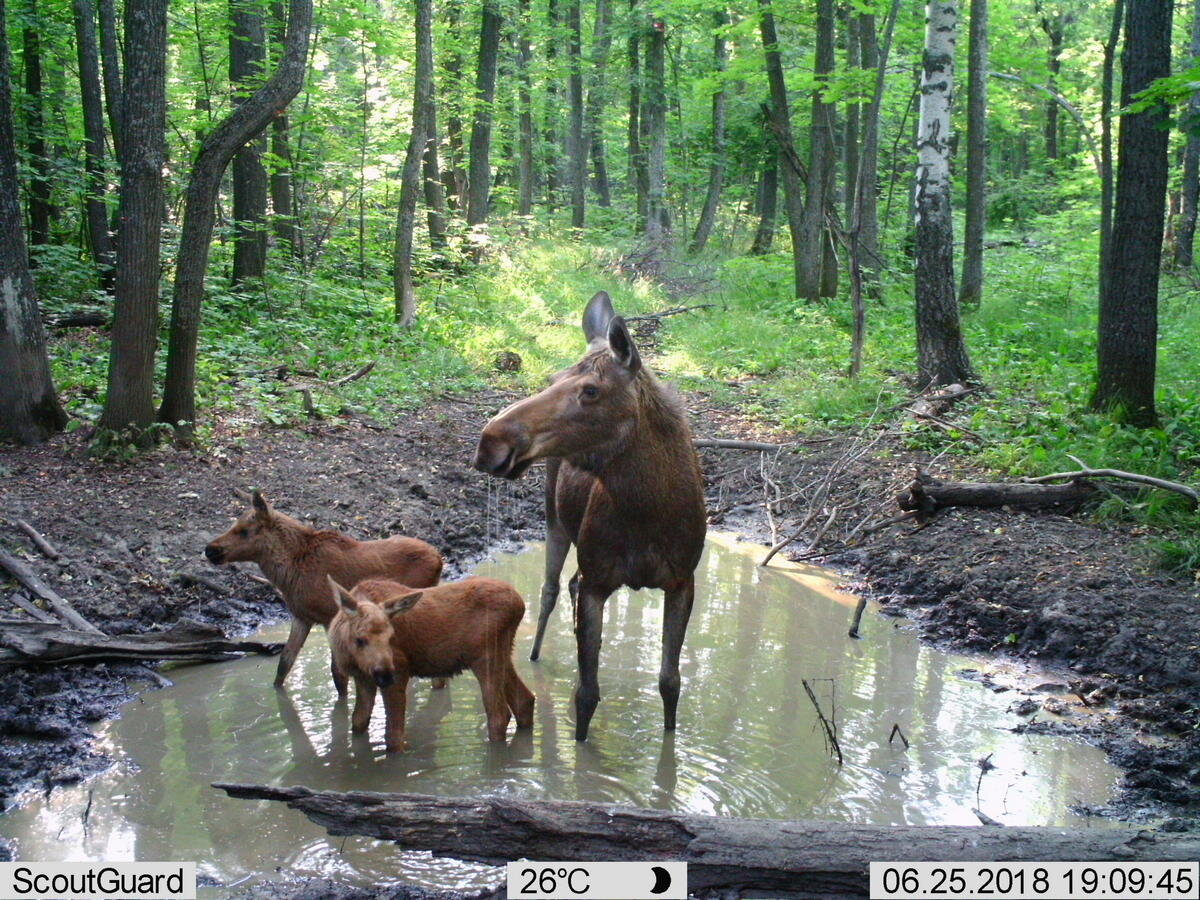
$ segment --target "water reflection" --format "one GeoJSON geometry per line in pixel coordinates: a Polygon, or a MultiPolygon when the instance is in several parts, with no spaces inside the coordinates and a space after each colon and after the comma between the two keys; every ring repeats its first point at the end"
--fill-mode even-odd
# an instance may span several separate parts
{"type": "MultiPolygon", "coordinates": [[[[24,859],[196,859],[203,873],[226,885],[247,875],[336,876],[367,883],[403,879],[430,886],[478,887],[498,879],[494,870],[399,851],[366,839],[336,839],[282,806],[231,800],[207,786],[216,779],[326,788],[596,800],[713,814],[903,824],[976,824],[973,806],[1009,824],[1070,824],[1070,803],[1100,804],[1109,797],[1117,775],[1097,750],[1064,740],[1012,734],[1011,698],[954,675],[957,670],[980,662],[920,646],[911,633],[880,617],[868,617],[862,642],[845,637],[852,608],[824,579],[756,567],[752,555],[714,538],[701,561],[697,604],[681,664],[684,686],[678,734],[664,734],[657,678],[661,624],[661,594],[621,592],[608,602],[600,673],[603,697],[586,744],[575,744],[570,720],[575,653],[567,598],[554,617],[538,665],[526,660],[534,625],[532,611],[518,636],[518,669],[538,698],[534,728],[499,746],[487,744],[479,688],[469,676],[435,692],[426,681],[413,685],[409,708],[407,753],[384,754],[380,711],[368,736],[351,736],[347,704],[336,702],[319,634],[302,655],[286,694],[270,689],[274,660],[257,659],[175,670],[176,687],[142,696],[104,729],[104,744],[121,764],[95,781],[36,800],[0,821],[24,859]],[[836,725],[847,764],[833,766],[802,681],[807,680],[836,725]],[[980,779],[976,761],[990,753],[997,768],[980,779]],[[910,738],[910,750],[887,739],[895,724],[910,738]]],[[[538,596],[542,554],[536,550],[482,564],[477,572],[511,580],[528,599],[538,596]]]]}

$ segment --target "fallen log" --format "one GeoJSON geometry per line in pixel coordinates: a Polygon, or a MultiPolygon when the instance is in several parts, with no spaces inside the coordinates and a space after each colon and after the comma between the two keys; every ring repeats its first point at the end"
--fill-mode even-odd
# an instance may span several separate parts
{"type": "Polygon", "coordinates": [[[37,548],[43,555],[52,560],[58,560],[61,554],[48,540],[29,523],[21,519],[15,519],[15,525],[28,536],[37,548]]]}
{"type": "Polygon", "coordinates": [[[5,569],[20,583],[35,595],[45,600],[59,617],[70,626],[84,632],[102,634],[101,630],[76,611],[71,604],[46,585],[22,560],[0,549],[0,565],[5,569]]]}
{"type": "Polygon", "coordinates": [[[404,848],[497,865],[521,859],[562,861],[663,860],[687,862],[689,893],[746,893],[758,897],[868,896],[868,863],[873,860],[938,861],[1068,860],[1089,861],[1175,860],[1190,861],[1200,858],[1200,834],[1158,834],[1133,828],[1077,829],[1035,827],[990,828],[951,826],[896,827],[824,822],[794,822],[718,817],[577,802],[521,800],[509,798],[445,798],[412,794],[319,791],[248,784],[215,783],[233,798],[277,800],[299,811],[334,835],[363,835],[394,842],[404,848]]]}
{"type": "Polygon", "coordinates": [[[235,658],[246,653],[277,654],[283,644],[241,640],[228,640],[218,627],[183,620],[170,629],[160,632],[112,636],[66,628],[59,625],[39,622],[25,622],[0,625],[0,646],[9,650],[0,658],[0,662],[11,664],[37,663],[57,664],[104,660],[133,661],[217,661],[235,658]]]}
{"type": "Polygon", "coordinates": [[[897,503],[902,510],[931,514],[939,509],[955,506],[990,507],[1012,506],[1026,509],[1064,507],[1072,507],[1091,496],[1097,490],[1093,486],[1081,481],[1055,485],[1033,484],[942,482],[925,475],[914,480],[907,489],[897,496],[897,503]]]}

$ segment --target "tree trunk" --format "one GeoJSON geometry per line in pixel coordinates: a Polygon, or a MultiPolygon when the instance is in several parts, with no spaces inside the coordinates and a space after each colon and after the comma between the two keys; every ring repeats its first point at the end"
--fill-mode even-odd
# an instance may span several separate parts
{"type": "Polygon", "coordinates": [[[143,430],[154,422],[154,362],[158,339],[160,266],[160,227],[163,204],[163,170],[165,165],[167,16],[165,5],[157,0],[126,0],[124,19],[125,34],[124,57],[125,95],[131,101],[122,105],[121,118],[124,131],[119,198],[114,311],[106,398],[100,426],[113,431],[128,428],[143,430]]]}
{"type": "Polygon", "coordinates": [[[445,247],[447,242],[446,236],[448,213],[447,202],[439,164],[439,140],[437,126],[437,109],[436,90],[429,97],[426,114],[427,138],[422,159],[424,200],[427,208],[427,223],[431,248],[437,250],[445,247]]]}
{"type": "Polygon", "coordinates": [[[95,15],[91,0],[73,0],[73,14],[79,72],[85,141],[85,167],[84,206],[89,244],[102,287],[110,291],[113,283],[113,250],[109,227],[107,203],[108,181],[105,162],[105,139],[104,116],[95,15]]]}
{"type": "Polygon", "coordinates": [[[305,72],[312,19],[312,0],[289,0],[287,31],[283,56],[270,79],[205,136],[196,158],[185,196],[184,220],[177,259],[164,394],[159,418],[186,432],[195,420],[195,372],[196,348],[205,276],[221,176],[236,152],[267,125],[278,110],[285,108],[301,89],[305,72]]]}
{"type": "MultiPolygon", "coordinates": [[[[1181,194],[1182,207],[1177,230],[1174,251],[1174,266],[1181,268],[1190,268],[1193,264],[1193,249],[1198,207],[1200,203],[1200,91],[1193,91],[1189,101],[1186,118],[1187,138],[1184,154],[1181,194]]],[[[1200,58],[1200,0],[1194,2],[1190,54],[1194,59],[1200,58]]]]}
{"type": "Polygon", "coordinates": [[[124,131],[121,119],[121,110],[123,99],[117,19],[114,0],[98,0],[99,43],[102,63],[105,103],[115,159],[120,164],[124,131]]]}
{"type": "Polygon", "coordinates": [[[24,84],[26,97],[24,122],[27,150],[31,171],[27,202],[30,222],[29,241],[32,247],[50,243],[50,230],[52,214],[49,159],[46,152],[42,94],[42,74],[41,65],[39,17],[36,0],[28,0],[27,14],[30,22],[23,30],[24,84]]]}
{"type": "Polygon", "coordinates": [[[780,147],[779,164],[782,175],[786,211],[791,239],[793,262],[794,288],[797,297],[803,296],[800,290],[807,272],[802,271],[801,260],[803,245],[802,239],[805,207],[801,184],[801,174],[793,141],[787,93],[771,0],[758,0],[760,11],[760,29],[771,96],[770,125],[775,138],[780,147]]]}
{"type": "Polygon", "coordinates": [[[557,208],[561,169],[562,143],[560,139],[560,118],[561,112],[559,104],[560,76],[558,65],[561,19],[558,0],[547,0],[546,36],[544,41],[546,66],[544,112],[542,139],[543,167],[545,175],[546,205],[550,212],[557,208]]]}
{"type": "MultiPolygon", "coordinates": [[[[442,173],[442,179],[449,208],[465,213],[467,202],[467,179],[463,163],[463,125],[459,106],[457,102],[450,106],[446,122],[448,157],[446,166],[442,173]]],[[[462,55],[456,41],[451,51],[446,55],[443,67],[446,76],[445,95],[461,99],[462,55]]],[[[451,0],[447,5],[446,30],[451,33],[456,33],[461,23],[461,0],[451,0]]]]}
{"type": "Polygon", "coordinates": [[[416,320],[416,301],[412,277],[412,250],[417,201],[420,188],[422,159],[429,139],[429,127],[428,116],[434,91],[432,32],[432,0],[414,0],[416,49],[415,58],[413,109],[413,124],[403,169],[393,261],[394,279],[395,319],[403,327],[410,327],[416,320]]]}
{"type": "MultiPolygon", "coordinates": [[[[232,170],[233,193],[234,245],[232,280],[235,285],[245,280],[261,278],[265,272],[266,256],[266,232],[264,227],[268,190],[268,176],[263,163],[264,139],[255,134],[234,156],[232,170]]],[[[235,108],[246,101],[261,82],[266,59],[265,20],[259,0],[230,0],[231,27],[229,57],[229,77],[235,108]]]]}
{"type": "Polygon", "coordinates": [[[1115,0],[1108,39],[1103,46],[1103,62],[1101,94],[1101,208],[1099,264],[1099,297],[1103,296],[1106,291],[1110,268],[1112,225],[1113,187],[1112,104],[1115,58],[1123,24],[1125,0],[1115,0]]]}
{"type": "Polygon", "coordinates": [[[989,61],[988,46],[988,0],[970,0],[969,46],[968,55],[967,163],[965,229],[962,278],[959,291],[959,302],[961,306],[978,307],[982,301],[987,175],[987,86],[989,61]]]}
{"type": "Polygon", "coordinates": [[[607,208],[611,207],[611,192],[603,127],[603,119],[607,98],[606,73],[611,46],[612,0],[597,0],[592,56],[591,79],[588,87],[587,106],[587,131],[594,176],[594,186],[600,207],[607,208]]]}
{"type": "Polygon", "coordinates": [[[765,255],[771,251],[775,234],[778,187],[778,174],[781,152],[771,137],[766,149],[757,194],[759,219],[752,245],[749,251],[750,255],[765,255]]]}
{"type": "Polygon", "coordinates": [[[519,82],[518,90],[519,138],[518,195],[518,216],[528,216],[532,214],[535,188],[535,140],[532,104],[532,82],[530,69],[532,64],[532,49],[530,9],[530,0],[520,0],[519,17],[518,60],[519,82]]]}
{"type": "MultiPolygon", "coordinates": [[[[293,160],[291,146],[289,115],[284,111],[273,120],[271,128],[271,147],[270,190],[273,230],[278,244],[295,259],[299,259],[301,250],[293,189],[293,160]]],[[[271,0],[270,11],[270,36],[272,47],[272,55],[277,55],[283,46],[286,30],[286,15],[282,0],[271,0]]]]}
{"type": "MultiPolygon", "coordinates": [[[[878,192],[879,120],[880,103],[878,99],[864,113],[861,127],[863,144],[859,161],[855,236],[859,258],[861,263],[864,289],[869,297],[880,296],[879,277],[881,262],[879,240],[878,192]]],[[[868,70],[876,70],[877,95],[884,81],[884,73],[879,71],[880,55],[874,14],[860,14],[858,18],[859,41],[861,50],[861,65],[868,70]]],[[[889,20],[893,24],[897,15],[893,11],[889,20]]]]}
{"type": "Polygon", "coordinates": [[[59,404],[52,380],[37,296],[28,265],[28,255],[21,211],[11,88],[11,63],[6,24],[6,0],[0,0],[0,371],[5,374],[0,380],[0,438],[25,443],[35,443],[62,429],[67,417],[59,404]]]}
{"type": "Polygon", "coordinates": [[[916,320],[919,371],[922,385],[968,383],[975,381],[962,332],[954,279],[950,165],[954,59],[958,28],[957,0],[931,0],[928,4],[919,120],[918,161],[915,192],[916,320]]]}
{"type": "MultiPolygon", "coordinates": [[[[1156,423],[1154,398],[1157,336],[1157,305],[1168,169],[1168,109],[1159,103],[1141,112],[1122,115],[1119,126],[1117,175],[1109,276],[1100,304],[1097,383],[1092,406],[1115,413],[1124,421],[1141,427],[1156,423]]],[[[1129,0],[1126,19],[1126,38],[1122,61],[1121,106],[1127,106],[1137,94],[1170,73],[1172,0],[1129,0]]]]}
{"type": "Polygon", "coordinates": [[[813,93],[810,147],[806,197],[801,225],[800,252],[798,263],[798,296],[815,301],[826,294],[824,278],[827,242],[826,207],[832,199],[829,195],[835,158],[834,117],[835,104],[823,102],[822,93],[834,68],[834,0],[817,0],[816,39],[814,74],[817,83],[813,93]]]}
{"type": "MultiPolygon", "coordinates": [[[[844,176],[843,181],[843,221],[847,227],[853,222],[855,211],[855,197],[861,149],[860,127],[864,108],[861,104],[847,103],[842,148],[844,176]]],[[[858,23],[859,14],[852,7],[843,7],[841,11],[843,26],[843,40],[845,45],[847,70],[853,71],[862,68],[861,51],[858,23]]]]}
{"type": "Polygon", "coordinates": [[[568,180],[570,188],[573,227],[582,228],[585,223],[586,179],[588,147],[584,133],[584,105],[581,48],[581,19],[580,0],[567,0],[568,56],[569,75],[568,84],[569,119],[568,162],[568,180]]]}
{"type": "Polygon", "coordinates": [[[630,21],[627,54],[629,73],[629,94],[627,127],[628,147],[629,180],[636,197],[636,208],[641,227],[644,228],[648,182],[645,153],[641,140],[642,120],[642,101],[641,38],[643,31],[639,0],[629,0],[630,21]]]}
{"type": "Polygon", "coordinates": [[[655,17],[647,34],[645,97],[644,114],[646,118],[648,141],[647,169],[648,183],[645,235],[652,241],[664,240],[670,233],[670,220],[666,202],[666,153],[667,149],[665,68],[666,22],[655,17]]]}
{"type": "Polygon", "coordinates": [[[518,858],[572,861],[671,860],[687,863],[687,892],[702,896],[813,897],[868,896],[870,861],[902,859],[914,861],[1076,860],[1092,862],[1154,860],[1192,862],[1200,851],[1200,839],[1194,834],[1154,834],[1130,826],[1117,829],[1074,829],[1038,827],[888,826],[819,822],[792,822],[679,813],[584,802],[483,798],[460,799],[393,793],[314,791],[309,788],[217,783],[212,786],[236,798],[283,801],[335,835],[359,834],[393,842],[407,850],[433,851],[434,855],[498,864],[518,858]]]}
{"type": "Polygon", "coordinates": [[[490,150],[499,43],[502,18],[497,0],[484,0],[475,85],[475,102],[470,143],[468,180],[467,225],[481,224],[487,221],[490,183],[490,150]]]}
{"type": "MultiPolygon", "coordinates": [[[[1040,24],[1049,41],[1047,60],[1049,76],[1047,86],[1054,92],[1058,92],[1058,79],[1061,69],[1061,56],[1063,47],[1064,27],[1064,13],[1058,10],[1051,16],[1042,11],[1040,19],[1040,24]]],[[[1056,161],[1059,157],[1059,108],[1056,102],[1048,100],[1045,107],[1045,124],[1044,129],[1045,151],[1047,159],[1056,161]]]]}
{"type": "Polygon", "coordinates": [[[711,233],[718,209],[724,180],[726,163],[726,94],[724,79],[728,55],[725,30],[729,23],[729,16],[724,9],[713,12],[714,29],[713,50],[714,71],[718,80],[717,89],[713,94],[712,107],[713,143],[708,186],[705,199],[688,252],[699,253],[704,249],[711,233]]]}

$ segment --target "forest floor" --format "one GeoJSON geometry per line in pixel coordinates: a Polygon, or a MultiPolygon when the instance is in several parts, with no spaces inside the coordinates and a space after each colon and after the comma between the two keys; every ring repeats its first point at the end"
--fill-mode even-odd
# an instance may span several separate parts
{"type": "MultiPolygon", "coordinates": [[[[201,550],[244,506],[232,489],[259,487],[287,513],[364,538],[399,532],[421,537],[443,549],[453,578],[496,547],[541,537],[541,467],[512,486],[492,481],[468,468],[477,435],[486,418],[512,399],[507,393],[437,399],[390,428],[357,416],[284,429],[217,426],[202,451],[162,448],[120,463],[90,457],[84,432],[61,436],[38,448],[0,450],[0,519],[29,521],[64,554],[57,564],[38,555],[16,528],[0,528],[0,543],[22,554],[40,575],[98,626],[113,633],[153,630],[187,617],[241,634],[284,614],[271,589],[249,577],[253,569],[209,566],[201,550]]],[[[954,647],[1031,660],[1061,671],[1061,686],[1014,716],[1014,728],[1072,733],[1103,746],[1126,773],[1118,801],[1101,813],[1144,821],[1171,816],[1171,827],[1193,827],[1200,804],[1200,617],[1195,616],[1200,585],[1154,572],[1130,526],[1097,525],[1086,517],[956,508],[921,526],[907,522],[876,530],[855,549],[829,550],[822,562],[844,573],[850,588],[880,602],[883,615],[908,615],[927,639],[954,647]],[[1085,703],[1112,715],[1080,715],[1085,703]]],[[[697,434],[788,443],[779,453],[702,450],[712,527],[770,543],[773,530],[787,535],[818,505],[822,514],[785,553],[803,557],[811,544],[827,548],[869,516],[881,521],[898,513],[893,496],[920,465],[936,476],[958,480],[989,480],[958,457],[934,458],[909,446],[889,427],[800,438],[761,429],[722,399],[691,391],[685,396],[697,434]],[[834,507],[845,511],[821,538],[812,538],[834,507]]],[[[101,664],[27,668],[0,684],[0,795],[7,806],[24,790],[77,781],[102,769],[107,762],[93,746],[92,727],[147,683],[134,667],[101,664]]],[[[867,616],[865,639],[881,620],[867,616]]]]}

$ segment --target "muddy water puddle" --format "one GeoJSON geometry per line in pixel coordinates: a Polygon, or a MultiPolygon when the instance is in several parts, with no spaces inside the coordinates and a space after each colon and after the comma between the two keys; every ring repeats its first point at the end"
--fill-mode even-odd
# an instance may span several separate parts
{"type": "MultiPolygon", "coordinates": [[[[208,787],[211,781],[240,781],[334,789],[588,800],[721,815],[897,824],[978,824],[972,806],[1007,824],[1084,824],[1068,807],[1106,803],[1119,775],[1097,749],[1062,738],[1013,734],[1015,690],[999,693],[957,673],[996,667],[984,660],[938,651],[889,619],[868,613],[859,642],[846,637],[854,602],[816,569],[757,568],[758,549],[712,535],[698,571],[697,601],[681,664],[684,687],[677,735],[664,735],[657,677],[661,629],[661,592],[621,592],[608,601],[601,669],[602,700],[586,743],[576,744],[571,723],[575,652],[566,590],[551,622],[540,663],[528,662],[542,568],[541,547],[482,563],[475,572],[513,581],[531,607],[517,640],[517,669],[538,697],[535,728],[498,747],[486,744],[480,691],[469,673],[437,692],[424,680],[410,688],[407,753],[387,756],[382,750],[382,709],[378,707],[369,738],[350,738],[347,707],[335,703],[324,636],[314,631],[283,694],[271,689],[275,659],[252,658],[170,671],[173,687],[144,694],[101,728],[100,743],[119,764],[92,781],[29,802],[0,820],[0,833],[16,841],[19,857],[31,860],[197,860],[211,897],[244,880],[328,876],[360,883],[403,880],[431,887],[481,887],[499,880],[496,870],[407,852],[364,838],[334,838],[283,805],[232,800],[208,787]],[[835,722],[846,765],[833,763],[803,679],[835,722]],[[989,756],[994,768],[981,777],[977,761],[989,756]],[[888,737],[897,724],[911,745],[888,737]]],[[[287,626],[275,626],[262,634],[282,641],[287,626]]],[[[1030,672],[1028,684],[1047,680],[1030,672]]]]}

